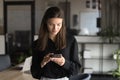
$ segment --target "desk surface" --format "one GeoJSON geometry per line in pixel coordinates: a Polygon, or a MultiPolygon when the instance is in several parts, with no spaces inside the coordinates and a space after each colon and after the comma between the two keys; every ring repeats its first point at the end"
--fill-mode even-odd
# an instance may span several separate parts
{"type": "Polygon", "coordinates": [[[33,78],[32,78],[31,74],[21,72],[21,71],[22,70],[13,68],[11,69],[10,69],[0,72],[0,80],[38,80],[33,78]]]}

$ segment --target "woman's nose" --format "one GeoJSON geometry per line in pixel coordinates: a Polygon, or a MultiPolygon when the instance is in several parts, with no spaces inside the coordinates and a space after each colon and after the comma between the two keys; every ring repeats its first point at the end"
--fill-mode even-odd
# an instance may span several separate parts
{"type": "Polygon", "coordinates": [[[57,30],[57,25],[54,25],[54,30],[57,30]]]}

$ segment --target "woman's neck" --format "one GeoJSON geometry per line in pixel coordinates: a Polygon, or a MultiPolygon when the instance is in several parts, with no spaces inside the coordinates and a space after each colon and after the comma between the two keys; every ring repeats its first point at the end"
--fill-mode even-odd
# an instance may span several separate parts
{"type": "Polygon", "coordinates": [[[55,36],[49,36],[49,38],[53,41],[55,41],[55,36]]]}

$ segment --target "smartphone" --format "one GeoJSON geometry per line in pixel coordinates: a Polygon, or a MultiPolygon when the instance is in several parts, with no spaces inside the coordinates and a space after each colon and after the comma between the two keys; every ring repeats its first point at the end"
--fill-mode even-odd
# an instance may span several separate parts
{"type": "Polygon", "coordinates": [[[51,57],[58,58],[59,58],[63,55],[61,54],[54,54],[52,55],[51,56],[51,57]]]}

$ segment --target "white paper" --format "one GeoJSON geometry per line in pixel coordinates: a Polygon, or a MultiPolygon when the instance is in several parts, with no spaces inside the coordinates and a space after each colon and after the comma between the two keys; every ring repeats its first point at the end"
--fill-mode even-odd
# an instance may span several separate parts
{"type": "Polygon", "coordinates": [[[32,60],[32,56],[27,58],[26,57],[23,67],[22,72],[29,71],[30,71],[31,62],[32,60]]]}

